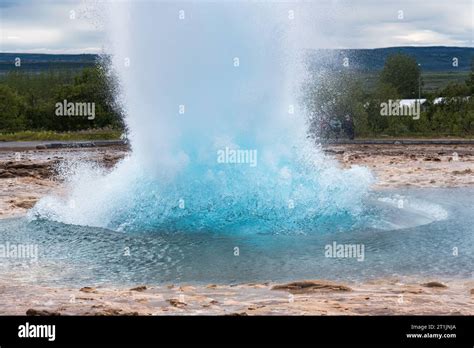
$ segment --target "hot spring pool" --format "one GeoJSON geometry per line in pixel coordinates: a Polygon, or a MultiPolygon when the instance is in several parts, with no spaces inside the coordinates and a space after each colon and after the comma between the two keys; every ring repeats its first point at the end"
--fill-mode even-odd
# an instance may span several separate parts
{"type": "Polygon", "coordinates": [[[473,231],[474,221],[474,188],[453,189],[410,189],[373,192],[366,201],[364,214],[359,220],[337,225],[336,221],[318,222],[313,229],[292,233],[266,229],[259,230],[255,228],[238,232],[180,232],[154,231],[126,233],[91,227],[70,225],[44,220],[29,220],[25,218],[0,220],[0,245],[38,245],[38,261],[26,258],[1,257],[0,277],[7,281],[13,279],[41,284],[81,286],[88,285],[111,285],[181,283],[231,283],[278,281],[314,278],[353,281],[394,276],[412,276],[467,278],[472,277],[474,241],[473,231]],[[327,246],[340,245],[356,245],[363,254],[341,257],[327,257],[327,246]]]}

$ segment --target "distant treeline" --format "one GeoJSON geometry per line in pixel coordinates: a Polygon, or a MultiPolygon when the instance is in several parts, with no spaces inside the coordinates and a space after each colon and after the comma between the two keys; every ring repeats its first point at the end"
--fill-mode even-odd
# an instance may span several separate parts
{"type": "MultiPolygon", "coordinates": [[[[474,136],[474,64],[466,81],[453,83],[428,93],[423,90],[423,81],[418,63],[412,56],[398,53],[388,57],[383,68],[376,79],[376,88],[366,88],[363,82],[364,74],[358,70],[341,65],[339,69],[318,68],[312,70],[313,74],[305,88],[304,103],[310,118],[310,129],[312,134],[320,138],[400,136],[474,136]],[[406,116],[382,116],[381,105],[391,100],[418,98],[419,95],[427,100],[422,107],[419,119],[406,116]],[[443,97],[444,101],[435,103],[436,97],[443,97]]],[[[97,64],[91,67],[79,69],[51,70],[36,72],[13,69],[5,74],[0,74],[0,133],[18,132],[27,130],[65,132],[92,129],[103,129],[124,130],[122,111],[114,102],[117,85],[102,66],[97,64]],[[95,117],[91,119],[87,117],[57,117],[56,112],[56,104],[65,101],[95,103],[95,117]]]]}
{"type": "Polygon", "coordinates": [[[453,136],[470,137],[474,135],[474,59],[471,66],[471,70],[466,81],[461,83],[453,83],[429,93],[423,91],[423,82],[420,67],[413,57],[399,53],[388,57],[373,89],[364,88],[363,79],[359,72],[343,66],[339,69],[321,69],[314,72],[306,87],[305,105],[309,114],[312,134],[319,138],[328,139],[343,137],[417,136],[453,136]],[[382,106],[392,100],[415,99],[419,97],[428,99],[421,105],[419,117],[396,115],[382,116],[382,106]]]}
{"type": "Polygon", "coordinates": [[[349,60],[351,68],[359,71],[372,72],[379,72],[383,67],[388,57],[398,54],[406,55],[415,59],[421,66],[423,73],[446,72],[456,73],[470,71],[470,65],[474,52],[474,47],[449,47],[440,46],[418,47],[393,47],[369,49],[315,49],[309,51],[309,61],[312,66],[317,67],[333,68],[339,65],[346,58],[349,60]]]}
{"type": "Polygon", "coordinates": [[[44,72],[51,70],[81,70],[84,68],[93,67],[106,56],[101,56],[94,54],[44,54],[22,53],[0,53],[0,75],[13,71],[44,72]]]}
{"type": "Polygon", "coordinates": [[[44,130],[60,132],[102,128],[123,129],[121,110],[115,104],[113,94],[115,90],[115,84],[101,66],[97,66],[76,70],[51,70],[38,73],[24,72],[20,69],[11,71],[4,75],[0,76],[0,132],[15,132],[27,130],[44,130]],[[86,117],[57,117],[56,112],[56,104],[65,100],[72,103],[80,102],[95,103],[95,116],[93,120],[86,117]]]}

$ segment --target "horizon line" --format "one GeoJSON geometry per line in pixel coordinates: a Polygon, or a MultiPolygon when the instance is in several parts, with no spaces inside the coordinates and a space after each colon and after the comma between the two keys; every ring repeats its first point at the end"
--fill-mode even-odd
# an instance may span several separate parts
{"type": "MultiPolygon", "coordinates": [[[[326,48],[322,47],[316,48],[306,48],[303,50],[339,50],[343,51],[344,50],[374,50],[396,48],[435,48],[439,47],[440,48],[467,48],[474,49],[474,46],[460,46],[438,45],[425,45],[427,46],[419,45],[404,45],[400,46],[389,46],[369,48],[326,48]]],[[[111,53],[92,53],[88,52],[76,53],[52,53],[38,52],[24,51],[20,52],[4,51],[0,51],[0,54],[25,54],[48,55],[97,55],[95,56],[102,55],[108,55],[111,53]]]]}

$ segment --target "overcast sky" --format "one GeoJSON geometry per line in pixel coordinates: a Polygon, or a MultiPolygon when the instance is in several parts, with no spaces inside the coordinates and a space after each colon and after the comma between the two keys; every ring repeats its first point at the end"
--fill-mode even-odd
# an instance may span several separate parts
{"type": "MultiPolygon", "coordinates": [[[[419,1],[401,0],[314,0],[312,11],[303,11],[303,5],[293,4],[287,6],[295,7],[297,15],[299,8],[307,16],[314,16],[315,32],[305,39],[310,48],[368,48],[398,46],[473,46],[474,14],[474,0],[423,0],[419,1]]],[[[95,1],[70,0],[0,0],[0,52],[71,53],[98,53],[104,48],[105,34],[96,15],[94,15],[95,1]]]]}

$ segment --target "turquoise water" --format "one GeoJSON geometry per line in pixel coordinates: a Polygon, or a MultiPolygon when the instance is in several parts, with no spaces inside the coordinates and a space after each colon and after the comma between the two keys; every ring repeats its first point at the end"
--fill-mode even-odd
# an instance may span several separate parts
{"type": "Polygon", "coordinates": [[[0,221],[0,243],[39,245],[38,263],[16,258],[1,258],[0,278],[19,278],[25,282],[87,285],[183,282],[228,283],[309,278],[344,279],[363,279],[400,274],[467,276],[472,268],[473,189],[370,192],[374,177],[368,168],[357,166],[342,169],[335,159],[326,156],[308,130],[311,115],[306,106],[304,87],[319,80],[307,66],[305,54],[319,34],[318,26],[324,23],[317,8],[304,3],[214,2],[169,3],[136,1],[104,3],[104,28],[110,40],[111,66],[104,66],[107,72],[113,72],[120,84],[116,97],[124,112],[132,152],[109,171],[75,159],[61,162],[58,169],[65,186],[61,194],[44,196],[29,213],[28,218],[0,221]],[[353,244],[363,250],[363,257],[326,257],[326,246],[353,244]],[[227,149],[255,154],[242,162],[220,157],[227,149]],[[452,255],[454,247],[458,248],[458,256],[452,255]]]}
{"type": "Polygon", "coordinates": [[[27,259],[0,258],[0,277],[6,279],[16,278],[26,282],[67,285],[114,284],[213,283],[227,283],[278,281],[314,278],[341,280],[361,280],[381,277],[421,275],[430,278],[442,277],[471,278],[474,262],[474,213],[474,189],[457,189],[417,189],[373,192],[364,203],[364,214],[356,219],[340,218],[343,223],[338,224],[336,219],[315,221],[312,227],[292,231],[268,226],[244,230],[180,232],[162,229],[138,231],[124,233],[107,229],[64,224],[45,220],[10,219],[0,221],[0,244],[38,244],[39,256],[37,263],[27,259]],[[325,245],[340,244],[353,244],[364,245],[364,261],[359,261],[355,258],[331,258],[325,256],[325,245]]]}

